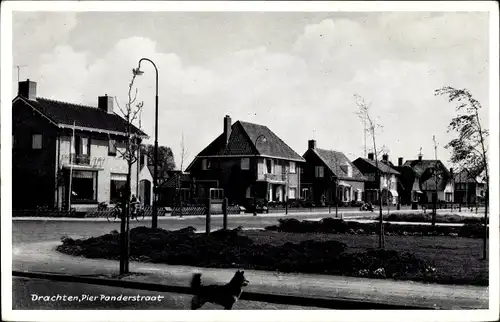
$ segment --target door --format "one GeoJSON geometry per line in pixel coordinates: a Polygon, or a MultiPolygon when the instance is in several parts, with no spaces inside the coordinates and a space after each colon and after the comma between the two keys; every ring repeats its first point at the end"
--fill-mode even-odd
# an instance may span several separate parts
{"type": "Polygon", "coordinates": [[[141,200],[144,205],[151,205],[151,182],[148,180],[141,180],[140,183],[140,196],[141,200]]]}

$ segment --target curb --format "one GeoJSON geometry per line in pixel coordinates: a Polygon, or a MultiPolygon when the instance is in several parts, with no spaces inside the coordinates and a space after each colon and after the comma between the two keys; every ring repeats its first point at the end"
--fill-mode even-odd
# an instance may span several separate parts
{"type": "MultiPolygon", "coordinates": [[[[392,310],[421,310],[436,309],[431,307],[422,307],[373,302],[368,302],[343,298],[337,298],[333,299],[327,298],[323,298],[301,297],[292,295],[269,294],[245,291],[241,295],[240,299],[244,300],[287,305],[294,305],[332,309],[357,310],[379,309],[392,310]]],[[[12,276],[18,277],[42,279],[61,282],[77,283],[81,283],[105,286],[169,293],[176,293],[193,295],[194,294],[191,288],[186,286],[167,285],[130,281],[124,281],[119,279],[107,278],[100,278],[48,273],[12,271],[12,276]]]]}

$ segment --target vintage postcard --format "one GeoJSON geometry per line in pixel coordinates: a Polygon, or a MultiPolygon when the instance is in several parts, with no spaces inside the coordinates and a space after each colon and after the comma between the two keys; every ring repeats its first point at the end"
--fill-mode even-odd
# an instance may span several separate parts
{"type": "Polygon", "coordinates": [[[1,146],[2,272],[2,319],[8,321],[256,321],[418,321],[493,321],[498,318],[499,134],[498,5],[494,2],[235,2],[7,1],[2,3],[2,142],[1,146]]]}

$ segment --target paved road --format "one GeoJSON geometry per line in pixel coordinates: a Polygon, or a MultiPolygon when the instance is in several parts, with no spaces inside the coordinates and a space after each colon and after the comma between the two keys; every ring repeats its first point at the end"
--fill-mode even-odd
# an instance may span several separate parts
{"type": "MultiPolygon", "coordinates": [[[[123,309],[146,310],[170,310],[189,309],[191,296],[186,294],[164,293],[130,289],[77,283],[57,282],[41,279],[15,278],[13,284],[12,302],[14,310],[55,309],[59,310],[70,309],[96,309],[119,310],[123,309]]],[[[252,301],[238,301],[234,308],[240,310],[272,310],[317,309],[315,308],[275,304],[252,301]]],[[[201,308],[210,310],[221,309],[221,307],[209,303],[201,308]]]]}
{"type": "MultiPolygon", "coordinates": [[[[99,236],[121,228],[119,221],[111,222],[104,220],[81,219],[75,220],[55,218],[34,220],[33,219],[23,220],[15,218],[12,223],[13,244],[20,244],[44,241],[59,240],[62,236],[79,237],[87,238],[88,237],[99,236]]],[[[327,213],[313,213],[291,214],[287,215],[281,214],[261,214],[254,216],[250,214],[240,215],[230,215],[228,219],[228,228],[232,229],[241,226],[249,229],[256,228],[264,228],[267,226],[276,225],[279,218],[295,218],[301,220],[318,220],[327,217],[335,217],[334,208],[331,214],[327,213]]],[[[177,217],[160,217],[158,223],[158,227],[169,230],[175,230],[191,226],[200,231],[205,231],[205,219],[203,216],[179,218],[177,217]]],[[[352,209],[348,211],[343,209],[342,214],[343,218],[347,219],[355,217],[362,217],[377,216],[376,212],[360,212],[352,209]]],[[[211,217],[211,230],[222,229],[222,215],[211,217]]],[[[146,218],[139,222],[131,221],[131,228],[142,226],[151,226],[151,218],[146,218]]],[[[461,215],[466,216],[475,216],[473,213],[462,212],[461,215]]],[[[397,213],[397,211],[391,211],[391,213],[397,213]]]]}
{"type": "MultiPolygon", "coordinates": [[[[80,237],[89,237],[102,235],[110,232],[113,230],[120,230],[120,222],[94,221],[66,221],[44,220],[31,220],[27,221],[13,220],[12,224],[13,244],[27,243],[43,241],[58,240],[63,236],[80,237]]],[[[246,216],[236,216],[228,218],[228,228],[232,229],[241,226],[248,228],[262,228],[272,225],[276,225],[278,219],[284,217],[279,215],[273,216],[269,215],[263,216],[256,216],[248,215],[246,216]]],[[[192,226],[199,230],[205,230],[205,219],[201,217],[196,217],[192,218],[186,217],[183,219],[174,218],[170,219],[158,220],[158,227],[169,230],[175,230],[190,226],[192,226]]],[[[214,216],[211,220],[211,226],[212,230],[222,229],[222,216],[214,216]]],[[[314,219],[328,217],[328,214],[316,215],[299,215],[295,214],[289,216],[298,219],[314,219]]],[[[131,228],[142,226],[151,226],[151,218],[147,218],[139,222],[133,221],[130,222],[131,228]]]]}

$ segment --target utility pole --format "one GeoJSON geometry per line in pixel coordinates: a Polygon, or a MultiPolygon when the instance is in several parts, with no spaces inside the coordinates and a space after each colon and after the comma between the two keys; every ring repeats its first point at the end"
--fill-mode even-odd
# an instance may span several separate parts
{"type": "Polygon", "coordinates": [[[433,135],[433,139],[435,154],[434,176],[435,182],[435,198],[433,204],[432,222],[432,226],[434,227],[436,223],[437,204],[438,196],[438,171],[437,152],[437,145],[435,137],[435,135],[433,135]]]}

